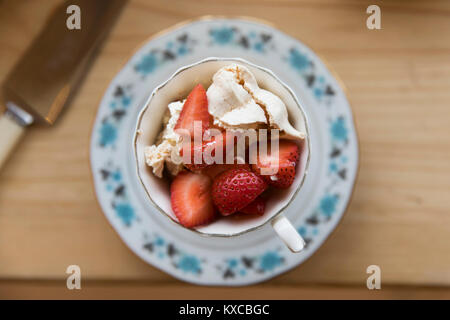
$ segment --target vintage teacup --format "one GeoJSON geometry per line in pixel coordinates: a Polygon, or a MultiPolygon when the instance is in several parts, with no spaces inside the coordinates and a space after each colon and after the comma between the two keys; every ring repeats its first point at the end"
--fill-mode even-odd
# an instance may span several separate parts
{"type": "Polygon", "coordinates": [[[170,102],[181,100],[187,96],[194,86],[200,83],[206,88],[211,84],[214,73],[222,67],[233,63],[240,64],[248,68],[255,76],[260,87],[270,91],[280,97],[286,105],[291,123],[298,131],[306,132],[306,137],[301,146],[301,155],[294,182],[289,189],[281,190],[274,190],[275,194],[268,199],[264,215],[247,219],[242,219],[230,217],[220,219],[208,225],[187,229],[202,235],[224,238],[238,236],[248,232],[252,232],[270,222],[276,233],[293,252],[300,252],[304,247],[304,241],[283,213],[302,186],[308,169],[310,154],[310,139],[306,116],[298,100],[292,90],[270,71],[239,58],[209,58],[181,68],[165,82],[155,89],[150,96],[138,117],[133,143],[137,167],[137,174],[152,204],[164,215],[184,228],[178,221],[173,212],[171,206],[168,180],[159,178],[153,175],[150,168],[146,165],[143,148],[154,143],[161,129],[162,119],[170,102]]]}

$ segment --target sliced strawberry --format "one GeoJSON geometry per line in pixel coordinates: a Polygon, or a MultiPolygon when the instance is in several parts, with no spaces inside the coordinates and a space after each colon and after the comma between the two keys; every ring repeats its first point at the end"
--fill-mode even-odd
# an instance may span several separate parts
{"type": "MultiPolygon", "coordinates": [[[[295,178],[296,167],[299,160],[300,152],[298,145],[294,142],[287,140],[279,140],[279,156],[277,160],[274,155],[269,153],[262,157],[258,157],[257,163],[252,165],[252,169],[257,173],[269,184],[278,188],[287,188],[291,186],[295,178]]],[[[269,147],[267,151],[271,151],[269,147]]]]}
{"type": "Polygon", "coordinates": [[[245,207],[240,210],[240,212],[247,214],[257,215],[261,216],[264,214],[265,208],[265,200],[261,197],[259,196],[252,202],[245,207]]]}
{"type": "Polygon", "coordinates": [[[192,140],[194,136],[194,121],[201,121],[202,135],[209,127],[210,115],[208,111],[208,102],[206,92],[202,85],[198,84],[191,92],[188,96],[186,101],[182,109],[178,120],[174,128],[175,129],[183,129],[188,130],[190,136],[192,140]]]}
{"type": "Polygon", "coordinates": [[[217,176],[225,171],[232,169],[245,169],[251,172],[251,168],[249,164],[240,164],[234,163],[236,164],[216,164],[206,167],[203,171],[203,173],[207,175],[213,179],[217,176]]]}
{"type": "MultiPolygon", "coordinates": [[[[214,164],[215,163],[206,163],[206,159],[209,162],[214,159],[218,148],[222,148],[223,157],[220,161],[225,164],[227,147],[226,140],[226,131],[223,131],[222,134],[212,137],[210,141],[204,141],[202,145],[196,144],[192,141],[191,144],[190,163],[185,163],[185,165],[189,170],[193,171],[197,171],[214,164]],[[207,157],[212,157],[208,160],[207,157]],[[195,161],[200,160],[202,161],[195,161]]],[[[183,150],[179,153],[183,156],[183,150]]],[[[234,148],[233,144],[229,146],[234,148]]]]}
{"type": "Polygon", "coordinates": [[[216,214],[211,195],[211,188],[212,180],[206,175],[185,171],[178,174],[174,179],[171,185],[171,203],[172,209],[179,221],[182,225],[189,228],[208,223],[214,220],[216,214]]]}
{"type": "Polygon", "coordinates": [[[245,169],[239,168],[241,169],[233,169],[223,172],[214,179],[212,189],[212,198],[220,213],[225,216],[229,215],[244,208],[263,192],[267,187],[267,183],[259,176],[253,172],[245,169]]]}

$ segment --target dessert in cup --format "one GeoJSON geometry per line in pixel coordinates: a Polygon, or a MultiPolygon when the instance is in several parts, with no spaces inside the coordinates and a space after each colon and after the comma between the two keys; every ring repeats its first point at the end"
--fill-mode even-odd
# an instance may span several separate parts
{"type": "Polygon", "coordinates": [[[302,185],[308,165],[310,148],[306,117],[293,92],[271,72],[240,59],[211,58],[181,69],[170,79],[153,92],[139,118],[135,136],[135,150],[139,177],[150,198],[157,207],[174,221],[186,228],[212,236],[234,236],[256,229],[270,220],[275,230],[292,251],[299,252],[305,243],[282,213],[302,185]]]}

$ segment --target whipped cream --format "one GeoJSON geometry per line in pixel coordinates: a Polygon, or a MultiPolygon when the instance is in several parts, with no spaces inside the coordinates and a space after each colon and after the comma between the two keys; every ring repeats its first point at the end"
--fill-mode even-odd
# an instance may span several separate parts
{"type": "Polygon", "coordinates": [[[289,123],[287,110],[285,105],[279,97],[269,91],[259,88],[255,76],[245,67],[237,64],[232,64],[218,70],[213,77],[213,82],[207,91],[209,113],[214,117],[214,124],[225,129],[232,128],[258,128],[262,125],[267,125],[271,128],[280,130],[286,138],[299,139],[305,139],[305,133],[298,131],[289,123]]]}
{"type": "Polygon", "coordinates": [[[163,119],[164,130],[160,134],[155,145],[145,147],[144,152],[147,165],[153,168],[153,173],[158,177],[162,178],[164,166],[165,165],[170,174],[174,176],[178,174],[183,169],[183,165],[173,159],[173,155],[179,155],[179,151],[181,146],[181,141],[180,136],[173,130],[178,120],[179,116],[184,104],[184,101],[176,101],[178,102],[173,102],[168,105],[168,109],[163,119]]]}

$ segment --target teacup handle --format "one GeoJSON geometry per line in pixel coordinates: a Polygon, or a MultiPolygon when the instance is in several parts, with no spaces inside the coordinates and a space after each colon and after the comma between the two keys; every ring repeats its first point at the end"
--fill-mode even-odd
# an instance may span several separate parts
{"type": "Polygon", "coordinates": [[[282,214],[280,214],[272,220],[272,226],[276,233],[291,251],[295,253],[302,251],[305,246],[305,242],[303,239],[288,219],[282,214]]]}

